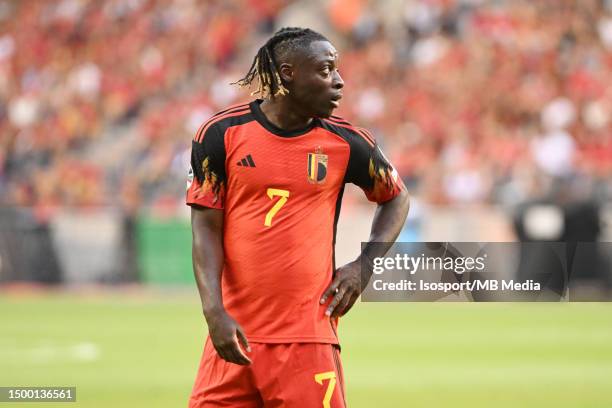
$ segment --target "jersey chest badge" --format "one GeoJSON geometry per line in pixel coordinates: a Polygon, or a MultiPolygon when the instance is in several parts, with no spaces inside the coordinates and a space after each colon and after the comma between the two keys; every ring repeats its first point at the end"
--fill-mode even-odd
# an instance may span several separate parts
{"type": "Polygon", "coordinates": [[[318,184],[324,183],[327,175],[328,160],[328,156],[322,153],[320,146],[316,148],[314,153],[308,153],[308,158],[307,169],[308,179],[309,183],[318,184]]]}

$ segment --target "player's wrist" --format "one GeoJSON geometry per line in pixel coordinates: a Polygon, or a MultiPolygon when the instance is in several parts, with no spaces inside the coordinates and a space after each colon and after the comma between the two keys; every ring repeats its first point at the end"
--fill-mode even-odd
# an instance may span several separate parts
{"type": "Polygon", "coordinates": [[[366,253],[362,253],[356,260],[359,264],[360,272],[362,283],[362,287],[368,282],[372,274],[373,268],[373,261],[366,253]]]}
{"type": "Polygon", "coordinates": [[[363,253],[354,261],[359,263],[361,267],[366,267],[366,269],[371,270],[373,266],[373,260],[365,253],[363,253]]]}
{"type": "Polygon", "coordinates": [[[208,323],[212,320],[216,320],[221,316],[227,314],[227,313],[223,305],[214,304],[212,305],[204,305],[203,308],[203,313],[208,323]]]}

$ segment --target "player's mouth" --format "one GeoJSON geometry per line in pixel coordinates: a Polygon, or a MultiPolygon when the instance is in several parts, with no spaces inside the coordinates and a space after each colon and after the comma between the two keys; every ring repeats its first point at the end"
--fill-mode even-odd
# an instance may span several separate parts
{"type": "Polygon", "coordinates": [[[342,97],[342,94],[337,94],[331,97],[331,104],[335,107],[333,108],[338,108],[339,106],[339,101],[342,97]]]}

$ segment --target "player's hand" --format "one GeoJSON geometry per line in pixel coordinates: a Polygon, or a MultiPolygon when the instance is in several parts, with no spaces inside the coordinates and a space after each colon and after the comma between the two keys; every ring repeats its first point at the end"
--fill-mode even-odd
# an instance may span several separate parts
{"type": "Polygon", "coordinates": [[[325,304],[329,298],[333,296],[331,301],[326,310],[326,315],[333,317],[338,317],[347,313],[361,294],[361,266],[359,261],[354,261],[341,267],[336,270],[335,278],[331,284],[324,293],[320,301],[321,304],[325,304]]]}
{"type": "Polygon", "coordinates": [[[224,311],[215,313],[215,314],[207,318],[210,338],[217,352],[221,358],[231,363],[242,365],[247,365],[251,364],[251,360],[247,356],[242,349],[241,344],[247,352],[251,351],[248,341],[242,329],[235,320],[224,311]]]}

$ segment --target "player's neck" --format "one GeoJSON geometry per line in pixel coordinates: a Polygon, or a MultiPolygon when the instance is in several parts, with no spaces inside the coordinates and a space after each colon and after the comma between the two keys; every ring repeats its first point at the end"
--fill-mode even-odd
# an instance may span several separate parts
{"type": "Polygon", "coordinates": [[[289,131],[307,127],[313,119],[311,116],[303,115],[299,113],[299,109],[295,107],[287,100],[279,99],[275,100],[271,99],[266,99],[261,103],[260,108],[266,119],[278,128],[289,131]]]}

